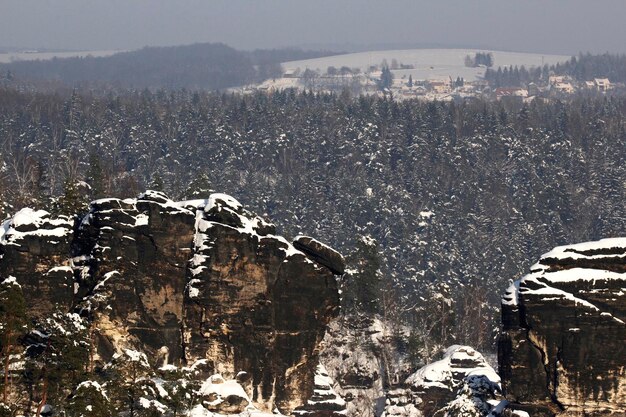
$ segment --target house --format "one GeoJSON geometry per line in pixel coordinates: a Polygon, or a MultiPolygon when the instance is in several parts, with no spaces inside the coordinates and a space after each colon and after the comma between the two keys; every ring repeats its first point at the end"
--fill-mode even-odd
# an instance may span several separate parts
{"type": "Polygon", "coordinates": [[[528,84],[528,94],[531,96],[535,96],[539,94],[540,93],[540,89],[538,85],[536,83],[532,82],[528,84]]]}
{"type": "Polygon", "coordinates": [[[429,80],[428,83],[430,90],[436,92],[434,93],[443,94],[448,93],[452,90],[449,82],[444,80],[429,80]]]}
{"type": "Polygon", "coordinates": [[[608,91],[611,87],[611,84],[608,78],[595,78],[594,81],[596,88],[600,91],[604,92],[608,91]]]}
{"type": "Polygon", "coordinates": [[[528,91],[525,89],[517,87],[501,87],[496,89],[495,93],[497,101],[505,97],[516,97],[523,98],[528,96],[528,91]]]}
{"type": "Polygon", "coordinates": [[[297,78],[300,72],[299,68],[297,69],[290,69],[286,70],[283,74],[283,78],[297,78]]]}
{"type": "Polygon", "coordinates": [[[567,82],[561,82],[553,85],[554,90],[560,93],[567,94],[571,94],[575,92],[575,89],[571,83],[567,82]]]}
{"type": "Polygon", "coordinates": [[[407,87],[409,86],[404,86],[399,89],[399,92],[403,95],[407,97],[412,97],[426,94],[427,91],[425,87],[421,86],[407,87]]]}
{"type": "Polygon", "coordinates": [[[550,85],[554,85],[566,82],[567,81],[565,76],[560,76],[552,75],[551,77],[550,75],[548,80],[550,85]]]}

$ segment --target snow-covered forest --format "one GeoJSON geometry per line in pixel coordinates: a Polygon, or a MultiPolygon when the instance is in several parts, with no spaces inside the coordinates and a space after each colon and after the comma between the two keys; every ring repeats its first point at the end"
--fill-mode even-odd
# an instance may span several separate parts
{"type": "Polygon", "coordinates": [[[349,257],[344,300],[358,300],[346,308],[399,316],[424,331],[419,322],[426,310],[444,316],[423,340],[438,334],[442,347],[454,342],[469,344],[482,351],[492,351],[497,322],[499,299],[509,279],[518,277],[538,255],[559,244],[615,236],[626,230],[625,196],[626,160],[626,98],[584,99],[563,103],[519,105],[475,101],[463,104],[446,103],[394,102],[386,99],[286,92],[245,96],[179,91],[141,91],[102,95],[76,89],[70,94],[45,94],[4,89],[0,91],[0,198],[2,218],[26,205],[66,214],[85,211],[88,201],[104,196],[134,197],[147,188],[162,190],[175,199],[190,199],[215,190],[233,195],[257,213],[275,221],[281,233],[292,237],[300,233],[320,236],[349,257]]]}

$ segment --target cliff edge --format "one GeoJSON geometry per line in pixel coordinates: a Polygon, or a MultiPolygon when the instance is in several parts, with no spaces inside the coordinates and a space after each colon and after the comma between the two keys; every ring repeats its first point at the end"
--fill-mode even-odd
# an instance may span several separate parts
{"type": "MultiPolygon", "coordinates": [[[[340,308],[336,277],[343,272],[343,258],[335,251],[311,238],[299,236],[296,246],[276,233],[275,226],[250,212],[232,197],[224,194],[213,194],[207,199],[177,202],[160,192],[148,191],[135,199],[101,199],[91,203],[88,214],[81,218],[55,217],[43,210],[23,209],[0,226],[0,281],[19,284],[23,293],[29,322],[41,322],[57,314],[75,313],[89,329],[91,368],[106,371],[116,359],[145,357],[151,368],[164,370],[194,367],[194,377],[213,387],[220,381],[236,381],[246,393],[236,402],[223,409],[216,407],[215,394],[203,404],[208,412],[241,412],[251,405],[260,411],[289,413],[313,394],[319,346],[328,324],[340,308]]],[[[30,392],[28,402],[31,406],[46,399],[48,393],[30,392]]],[[[24,343],[37,337],[51,337],[40,330],[19,339],[24,343]]],[[[16,378],[24,372],[19,363],[11,369],[16,378]]]]}
{"type": "Polygon", "coordinates": [[[558,247],[542,256],[537,264],[533,265],[529,274],[511,284],[502,301],[502,320],[503,328],[499,341],[499,371],[504,392],[512,407],[529,412],[533,416],[589,416],[624,415],[626,403],[626,238],[612,238],[598,241],[558,247]]]}

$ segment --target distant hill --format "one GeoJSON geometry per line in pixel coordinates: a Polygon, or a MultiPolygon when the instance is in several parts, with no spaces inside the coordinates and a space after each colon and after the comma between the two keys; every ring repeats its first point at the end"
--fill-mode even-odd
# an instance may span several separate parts
{"type": "Polygon", "coordinates": [[[146,47],[139,50],[119,53],[106,57],[88,57],[55,58],[47,60],[19,61],[0,65],[0,73],[10,72],[19,80],[53,80],[69,86],[92,85],[104,87],[166,89],[218,90],[261,80],[277,76],[281,74],[280,61],[314,58],[334,53],[325,51],[305,51],[298,49],[287,49],[239,51],[221,43],[204,43],[183,46],[163,47],[146,47]]]}

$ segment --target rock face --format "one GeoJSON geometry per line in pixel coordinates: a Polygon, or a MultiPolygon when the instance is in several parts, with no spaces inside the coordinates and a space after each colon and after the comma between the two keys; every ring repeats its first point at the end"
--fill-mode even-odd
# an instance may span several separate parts
{"type": "Polygon", "coordinates": [[[136,199],[103,199],[92,203],[90,213],[82,220],[74,244],[73,263],[78,273],[77,279],[79,287],[78,295],[83,311],[90,311],[93,322],[98,329],[99,352],[105,360],[122,347],[134,347],[153,355],[164,345],[169,351],[170,362],[177,363],[183,359],[183,347],[181,329],[183,323],[184,295],[188,277],[188,261],[192,255],[195,217],[193,212],[169,200],[162,193],[148,192],[136,199]]]}
{"type": "MultiPolygon", "coordinates": [[[[380,320],[375,318],[371,320],[363,317],[352,317],[344,315],[331,323],[324,339],[321,360],[332,379],[336,382],[335,389],[338,394],[347,401],[346,410],[348,415],[357,415],[361,417],[373,417],[381,413],[385,398],[383,364],[376,352],[384,349],[383,341],[386,335],[380,320]]],[[[396,362],[394,357],[390,362],[396,362]]],[[[404,380],[408,373],[400,380],[404,380]]]]}
{"type": "Polygon", "coordinates": [[[343,275],[345,268],[345,263],[343,257],[331,248],[312,238],[307,236],[297,236],[293,243],[295,248],[305,253],[319,263],[329,268],[333,272],[338,275],[343,275]]]}
{"type": "Polygon", "coordinates": [[[299,417],[343,417],[347,415],[346,402],[337,394],[333,388],[333,382],[323,365],[319,364],[317,368],[314,385],[314,393],[307,403],[294,411],[293,415],[299,417]]]}
{"type": "MultiPolygon", "coordinates": [[[[388,393],[384,417],[414,417],[439,415],[444,416],[444,407],[454,407],[453,401],[460,402],[462,395],[466,394],[462,388],[478,385],[488,385],[495,388],[499,384],[500,378],[480,353],[468,346],[453,345],[447,349],[443,359],[425,366],[407,378],[404,389],[395,389],[388,393]]],[[[485,408],[490,409],[490,405],[484,404],[485,408]]]]}
{"type": "MultiPolygon", "coordinates": [[[[236,380],[246,392],[245,401],[233,401],[233,410],[251,403],[259,410],[289,412],[306,401],[313,393],[319,346],[329,322],[337,313],[339,302],[336,275],[343,270],[343,258],[331,249],[311,239],[303,252],[275,233],[274,226],[246,210],[230,196],[215,193],[205,200],[174,202],[162,193],[149,191],[135,199],[104,199],[93,202],[87,215],[76,224],[65,217],[53,218],[45,211],[23,210],[0,227],[0,277],[14,277],[26,292],[39,295],[26,298],[32,317],[49,315],[54,310],[79,312],[91,322],[97,349],[96,360],[104,363],[128,347],[146,353],[153,366],[207,363],[207,369],[202,378],[219,373],[224,381],[236,380]]],[[[223,386],[214,377],[211,387],[223,386]]]]}
{"type": "Polygon", "coordinates": [[[0,228],[0,277],[7,278],[12,276],[19,277],[19,283],[26,294],[38,296],[26,298],[28,308],[32,317],[47,317],[57,308],[68,311],[74,303],[73,295],[74,289],[73,270],[69,260],[70,248],[73,237],[74,222],[65,217],[53,218],[45,211],[26,208],[17,213],[13,218],[4,222],[0,228]],[[42,303],[43,298],[46,302],[42,303]]]}
{"type": "Polygon", "coordinates": [[[514,408],[524,410],[534,417],[547,416],[588,416],[623,415],[626,408],[626,279],[626,238],[615,238],[557,248],[541,257],[540,261],[532,267],[530,273],[511,285],[502,301],[502,319],[503,329],[499,342],[499,365],[504,392],[514,408]]]}

